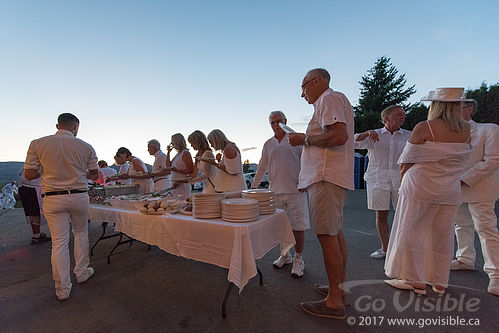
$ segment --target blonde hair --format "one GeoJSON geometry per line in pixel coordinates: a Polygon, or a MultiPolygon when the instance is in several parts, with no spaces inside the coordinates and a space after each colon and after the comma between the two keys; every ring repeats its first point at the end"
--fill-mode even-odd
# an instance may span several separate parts
{"type": "Polygon", "coordinates": [[[171,142],[174,148],[179,152],[183,151],[183,150],[187,149],[187,146],[186,141],[184,137],[181,133],[177,133],[171,136],[171,142]]]}
{"type": "Polygon", "coordinates": [[[428,120],[431,120],[439,118],[443,120],[443,121],[451,131],[456,132],[460,132],[467,129],[467,123],[463,120],[462,115],[462,109],[461,102],[447,102],[433,101],[430,106],[428,114],[428,120]]]}
{"type": "Polygon", "coordinates": [[[215,150],[223,150],[229,142],[230,143],[231,143],[220,129],[214,129],[209,133],[207,137],[209,141],[213,141],[215,150]]]}
{"type": "Polygon", "coordinates": [[[384,118],[390,116],[391,113],[395,110],[401,108],[399,109],[403,109],[403,107],[398,105],[390,105],[381,111],[381,120],[383,124],[386,124],[384,118]]]}
{"type": "Polygon", "coordinates": [[[211,151],[208,141],[204,133],[198,130],[196,130],[188,136],[188,141],[192,144],[193,142],[197,144],[199,147],[199,151],[207,151],[207,150],[211,151]]]}

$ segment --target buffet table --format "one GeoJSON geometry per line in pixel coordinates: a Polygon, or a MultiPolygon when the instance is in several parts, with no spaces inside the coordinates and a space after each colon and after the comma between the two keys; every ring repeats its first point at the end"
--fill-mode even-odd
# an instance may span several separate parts
{"type": "Polygon", "coordinates": [[[255,222],[237,223],[226,222],[221,219],[197,219],[193,217],[177,214],[149,215],[133,210],[119,209],[101,205],[90,205],[89,220],[97,222],[103,222],[116,223],[116,230],[132,238],[150,245],[155,245],[169,253],[186,258],[216,265],[228,269],[228,280],[239,288],[240,293],[250,279],[257,274],[256,259],[260,259],[276,245],[280,245],[282,253],[286,253],[295,243],[294,238],[286,213],[282,210],[278,210],[273,214],[260,216],[255,222]]]}

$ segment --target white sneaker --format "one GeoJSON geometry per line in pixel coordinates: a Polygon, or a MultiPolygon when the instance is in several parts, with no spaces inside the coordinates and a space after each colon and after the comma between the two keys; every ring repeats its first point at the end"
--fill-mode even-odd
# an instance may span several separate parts
{"type": "Polygon", "coordinates": [[[94,269],[91,267],[87,267],[87,269],[84,275],[79,277],[77,277],[77,282],[80,284],[86,282],[94,273],[94,269]]]}
{"type": "Polygon", "coordinates": [[[488,290],[487,288],[488,293],[498,296],[499,296],[499,279],[492,279],[489,281],[488,290]]]}
{"type": "Polygon", "coordinates": [[[294,261],[293,259],[293,264],[291,272],[292,277],[297,278],[303,277],[304,273],[304,269],[305,267],[304,262],[302,258],[297,258],[295,257],[294,261]]]}
{"type": "Polygon", "coordinates": [[[381,259],[385,257],[386,256],[386,252],[384,250],[380,249],[377,250],[372,253],[371,253],[370,257],[376,259],[381,259]]]}
{"type": "Polygon", "coordinates": [[[278,268],[282,268],[284,265],[293,263],[293,259],[290,253],[289,252],[284,256],[279,256],[279,258],[273,262],[273,265],[278,268]]]}

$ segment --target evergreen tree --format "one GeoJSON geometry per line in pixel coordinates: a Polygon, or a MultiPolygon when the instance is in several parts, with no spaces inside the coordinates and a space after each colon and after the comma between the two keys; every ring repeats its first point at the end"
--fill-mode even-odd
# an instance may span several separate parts
{"type": "Polygon", "coordinates": [[[355,107],[355,115],[362,115],[371,112],[379,113],[387,106],[395,104],[400,105],[407,109],[411,106],[408,104],[404,104],[408,99],[412,95],[416,92],[415,85],[405,88],[406,83],[405,74],[398,76],[398,71],[396,67],[390,63],[390,58],[383,56],[377,60],[374,66],[368,70],[368,74],[362,77],[361,83],[361,92],[359,101],[359,105],[355,107]]]}
{"type": "Polygon", "coordinates": [[[489,122],[499,124],[499,83],[494,84],[489,86],[483,82],[479,88],[467,91],[467,98],[475,99],[477,102],[477,111],[475,115],[473,115],[473,119],[478,122],[489,122]]]}
{"type": "Polygon", "coordinates": [[[404,124],[403,123],[402,128],[413,131],[413,129],[419,122],[427,120],[427,119],[429,108],[424,105],[425,104],[419,103],[414,103],[407,111],[406,109],[407,113],[406,118],[404,124]]]}

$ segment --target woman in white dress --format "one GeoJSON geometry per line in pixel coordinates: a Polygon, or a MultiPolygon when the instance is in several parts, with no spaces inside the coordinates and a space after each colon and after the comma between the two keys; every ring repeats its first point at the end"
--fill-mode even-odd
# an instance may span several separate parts
{"type": "Polygon", "coordinates": [[[213,181],[216,191],[237,191],[246,189],[246,185],[244,181],[243,170],[240,151],[238,147],[233,142],[229,141],[223,132],[219,129],[215,129],[208,134],[208,141],[213,148],[222,152],[217,154],[216,160],[208,161],[208,162],[216,167],[215,179],[213,181]]]}
{"type": "Polygon", "coordinates": [[[191,185],[185,181],[192,177],[191,176],[194,168],[191,154],[187,149],[186,141],[182,134],[176,133],[171,138],[171,143],[167,148],[167,167],[170,163],[171,176],[171,180],[174,188],[172,192],[175,197],[184,200],[190,197],[191,191],[191,185]],[[170,152],[173,147],[178,152],[170,162],[170,152]]]}
{"type": "Polygon", "coordinates": [[[443,294],[448,285],[449,276],[454,244],[453,235],[454,228],[453,221],[461,200],[460,176],[463,169],[463,162],[471,150],[469,124],[462,119],[461,98],[464,88],[441,88],[431,92],[427,100],[432,101],[428,115],[428,120],[417,124],[399,159],[401,166],[401,187],[385,261],[385,274],[394,279],[384,281],[397,289],[411,290],[420,294],[426,294],[426,284],[431,285],[435,292],[443,294]]]}
{"type": "Polygon", "coordinates": [[[195,156],[194,170],[193,174],[196,176],[188,181],[191,185],[199,182],[203,182],[203,189],[202,193],[215,193],[214,183],[213,182],[216,171],[215,166],[214,166],[206,161],[215,159],[207,139],[203,132],[196,130],[188,136],[188,141],[197,152],[195,156]]]}
{"type": "Polygon", "coordinates": [[[143,161],[136,157],[125,147],[118,148],[118,150],[116,155],[120,157],[125,161],[129,162],[128,174],[124,175],[118,177],[122,178],[131,178],[131,184],[138,184],[140,187],[139,194],[151,193],[153,190],[153,183],[152,179],[146,179],[147,173],[148,171],[143,161]]]}

